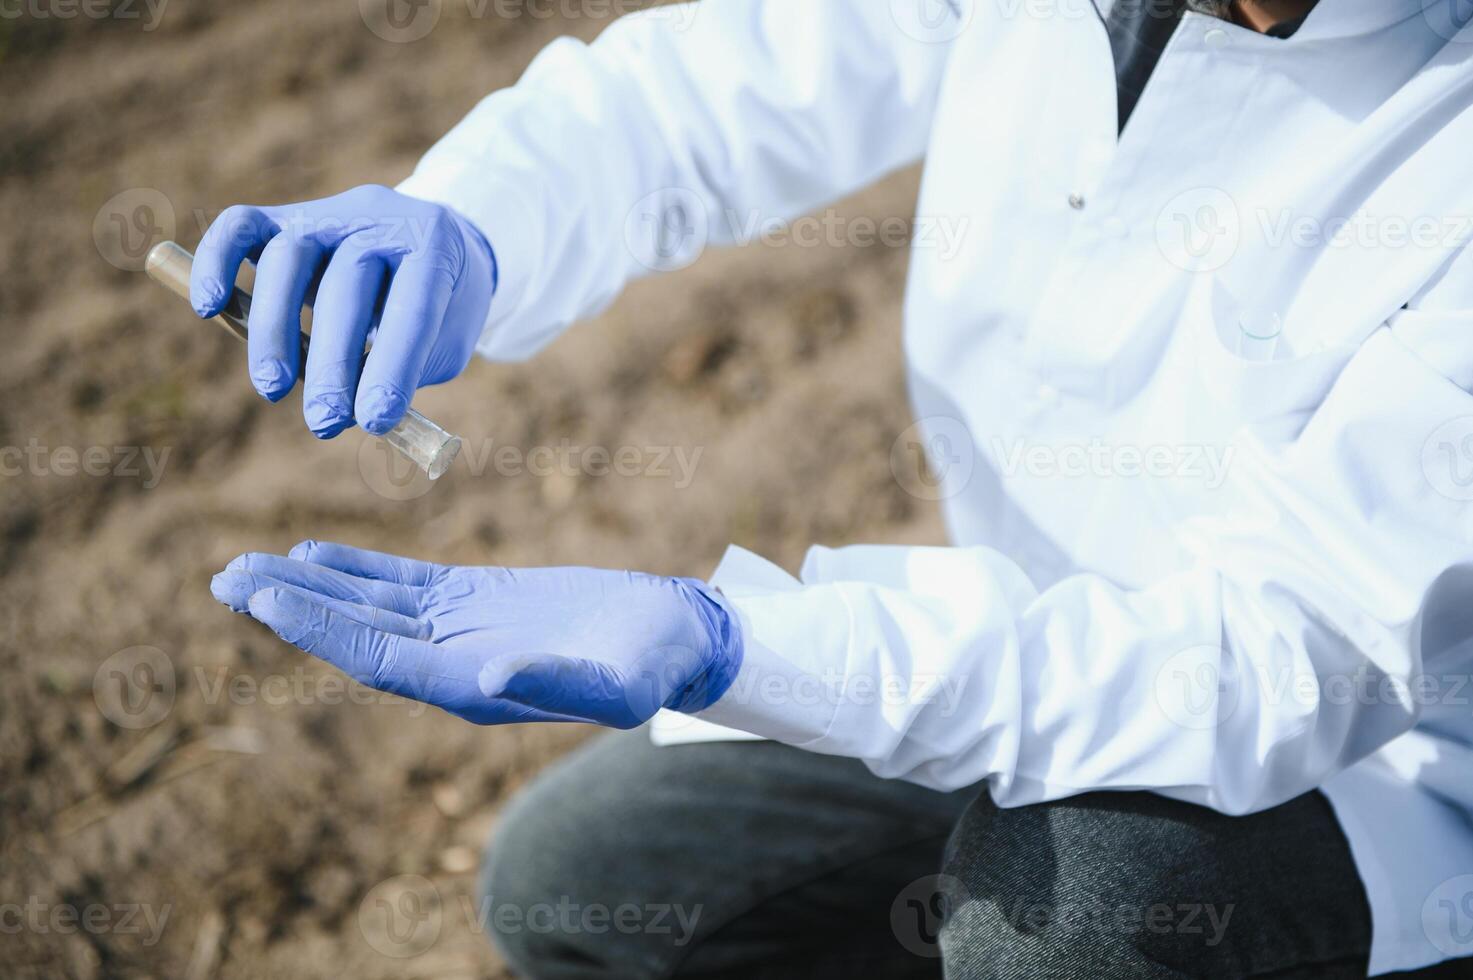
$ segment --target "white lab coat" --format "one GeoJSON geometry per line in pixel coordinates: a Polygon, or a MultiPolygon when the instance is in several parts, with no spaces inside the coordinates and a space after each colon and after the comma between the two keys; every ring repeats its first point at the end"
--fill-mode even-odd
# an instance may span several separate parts
{"type": "MultiPolygon", "coordinates": [[[[483,228],[501,261],[501,281],[480,351],[496,359],[524,358],[574,320],[598,312],[633,276],[686,263],[706,242],[729,242],[758,218],[792,217],[924,156],[919,222],[965,224],[959,245],[915,243],[904,319],[919,444],[933,451],[940,484],[915,479],[897,446],[898,476],[916,493],[942,499],[955,547],[813,548],[798,580],[735,548],[713,578],[740,612],[747,645],[741,676],[705,720],[818,751],[860,758],[879,774],[949,789],[985,780],[998,804],[1012,807],[1099,789],[1149,790],[1237,815],[1322,787],[1345,829],[1372,904],[1377,974],[1473,952],[1473,366],[1473,32],[1460,31],[1454,0],[1323,0],[1292,40],[1272,39],[1193,13],[1181,25],[1119,141],[1111,51],[1099,15],[1083,0],[873,0],[710,0],[619,20],[592,46],[562,39],[544,50],[517,86],[490,96],[426,156],[402,190],[455,206],[483,228]]],[[[701,721],[666,718],[667,739],[702,737],[701,721]]]]}

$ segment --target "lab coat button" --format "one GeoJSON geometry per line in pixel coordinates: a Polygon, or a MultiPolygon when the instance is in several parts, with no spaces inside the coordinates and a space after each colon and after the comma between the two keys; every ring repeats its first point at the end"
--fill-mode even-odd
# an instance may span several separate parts
{"type": "Polygon", "coordinates": [[[1230,36],[1226,30],[1214,27],[1206,31],[1203,37],[1204,44],[1211,49],[1221,49],[1227,46],[1230,40],[1230,36]]]}
{"type": "Polygon", "coordinates": [[[1077,211],[1085,209],[1085,199],[1080,193],[1071,193],[1068,198],[1068,203],[1071,208],[1077,211]]]}

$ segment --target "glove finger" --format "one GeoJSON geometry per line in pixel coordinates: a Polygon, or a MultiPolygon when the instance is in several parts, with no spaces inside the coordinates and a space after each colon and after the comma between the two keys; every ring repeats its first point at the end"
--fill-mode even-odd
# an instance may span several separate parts
{"type": "Polygon", "coordinates": [[[291,390],[300,371],[301,311],[309,288],[326,255],[325,249],[315,242],[281,234],[269,242],[260,256],[249,318],[248,358],[251,381],[259,394],[271,401],[278,401],[291,390]]]}
{"type": "Polygon", "coordinates": [[[594,723],[590,719],[549,712],[510,700],[486,697],[477,690],[478,699],[477,703],[463,710],[452,710],[453,714],[475,724],[484,725],[493,725],[548,722],[586,724],[594,723]]]}
{"type": "Polygon", "coordinates": [[[414,587],[427,587],[442,568],[435,564],[336,543],[305,540],[293,547],[288,555],[293,559],[333,569],[361,578],[393,583],[414,587]]]}
{"type": "Polygon", "coordinates": [[[226,209],[212,223],[199,244],[192,264],[190,294],[191,304],[200,317],[211,317],[219,314],[232,293],[241,263],[257,255],[279,233],[280,227],[262,208],[238,205],[226,209]]]}
{"type": "Polygon", "coordinates": [[[431,639],[432,629],[428,623],[381,608],[330,597],[292,585],[271,577],[241,569],[220,572],[211,580],[211,591],[215,598],[238,613],[249,613],[249,598],[261,589],[274,588],[298,594],[309,601],[319,602],[340,615],[369,627],[413,639],[426,640],[431,639]]]}
{"type": "Polygon", "coordinates": [[[416,620],[420,613],[420,595],[417,589],[397,584],[358,577],[319,565],[273,554],[249,553],[238,557],[227,565],[226,571],[238,570],[269,577],[322,596],[387,610],[416,620]]]}
{"type": "Polygon", "coordinates": [[[381,435],[401,420],[418,386],[453,293],[456,271],[441,249],[430,249],[415,252],[403,259],[391,280],[377,334],[364,366],[355,403],[355,417],[366,431],[381,435]]]}
{"type": "Polygon", "coordinates": [[[376,690],[439,707],[451,713],[480,724],[575,720],[510,702],[489,700],[477,689],[475,660],[446,654],[432,644],[373,629],[302,593],[274,587],[261,590],[250,597],[249,610],[252,617],[272,629],[281,639],[338,668],[358,682],[376,690]]]}
{"type": "Polygon", "coordinates": [[[345,240],[329,262],[318,289],[305,375],[303,410],[308,427],[320,438],[331,438],[353,424],[353,407],[367,338],[387,271],[386,262],[358,237],[345,240]]]}
{"type": "Polygon", "coordinates": [[[425,675],[426,650],[433,654],[433,645],[375,629],[342,615],[319,600],[309,599],[301,592],[272,587],[253,593],[247,606],[251,616],[271,628],[283,640],[345,672],[356,681],[374,689],[436,704],[436,696],[445,694],[446,681],[453,683],[455,678],[440,677],[434,683],[425,675]]]}
{"type": "Polygon", "coordinates": [[[549,654],[489,662],[480,671],[478,682],[481,692],[488,697],[505,699],[549,712],[581,718],[610,727],[624,729],[637,727],[653,716],[662,705],[664,699],[656,699],[650,685],[627,685],[623,677],[607,664],[549,654]]]}

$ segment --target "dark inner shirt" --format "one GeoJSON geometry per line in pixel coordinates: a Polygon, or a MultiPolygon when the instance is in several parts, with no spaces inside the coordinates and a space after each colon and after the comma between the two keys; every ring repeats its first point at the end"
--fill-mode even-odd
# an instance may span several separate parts
{"type": "MultiPolygon", "coordinates": [[[[1114,58],[1117,80],[1118,124],[1122,132],[1162,54],[1188,6],[1186,0],[1117,0],[1105,22],[1114,58]]],[[[1265,32],[1270,36],[1287,38],[1297,31],[1304,21],[1306,15],[1276,25],[1265,32]]]]}

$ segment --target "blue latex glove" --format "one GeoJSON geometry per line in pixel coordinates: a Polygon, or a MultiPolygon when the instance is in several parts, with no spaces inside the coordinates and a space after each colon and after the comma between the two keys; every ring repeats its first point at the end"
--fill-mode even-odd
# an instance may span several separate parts
{"type": "Polygon", "coordinates": [[[208,229],[197,251],[191,279],[191,302],[200,317],[213,317],[224,307],[242,261],[256,261],[257,273],[249,322],[248,363],[253,386],[273,403],[289,393],[300,372],[300,311],[315,286],[312,340],[305,370],[303,411],[308,426],[319,438],[331,438],[356,422],[372,433],[383,434],[401,420],[417,388],[450,380],[466,368],[486,319],[497,278],[495,256],[482,234],[452,210],[378,186],[364,186],[324,200],[274,207],[231,206],[208,229]],[[362,350],[376,324],[372,350],[365,362],[362,350]]]}
{"type": "Polygon", "coordinates": [[[294,547],[287,557],[256,553],[239,556],[212,580],[212,592],[221,602],[266,624],[284,640],[336,666],[368,687],[429,703],[480,725],[530,721],[583,721],[619,728],[638,727],[662,707],[692,713],[713,704],[730,687],[742,660],[741,631],[719,597],[697,580],[580,567],[519,569],[435,565],[339,545],[307,541],[294,547]]]}

